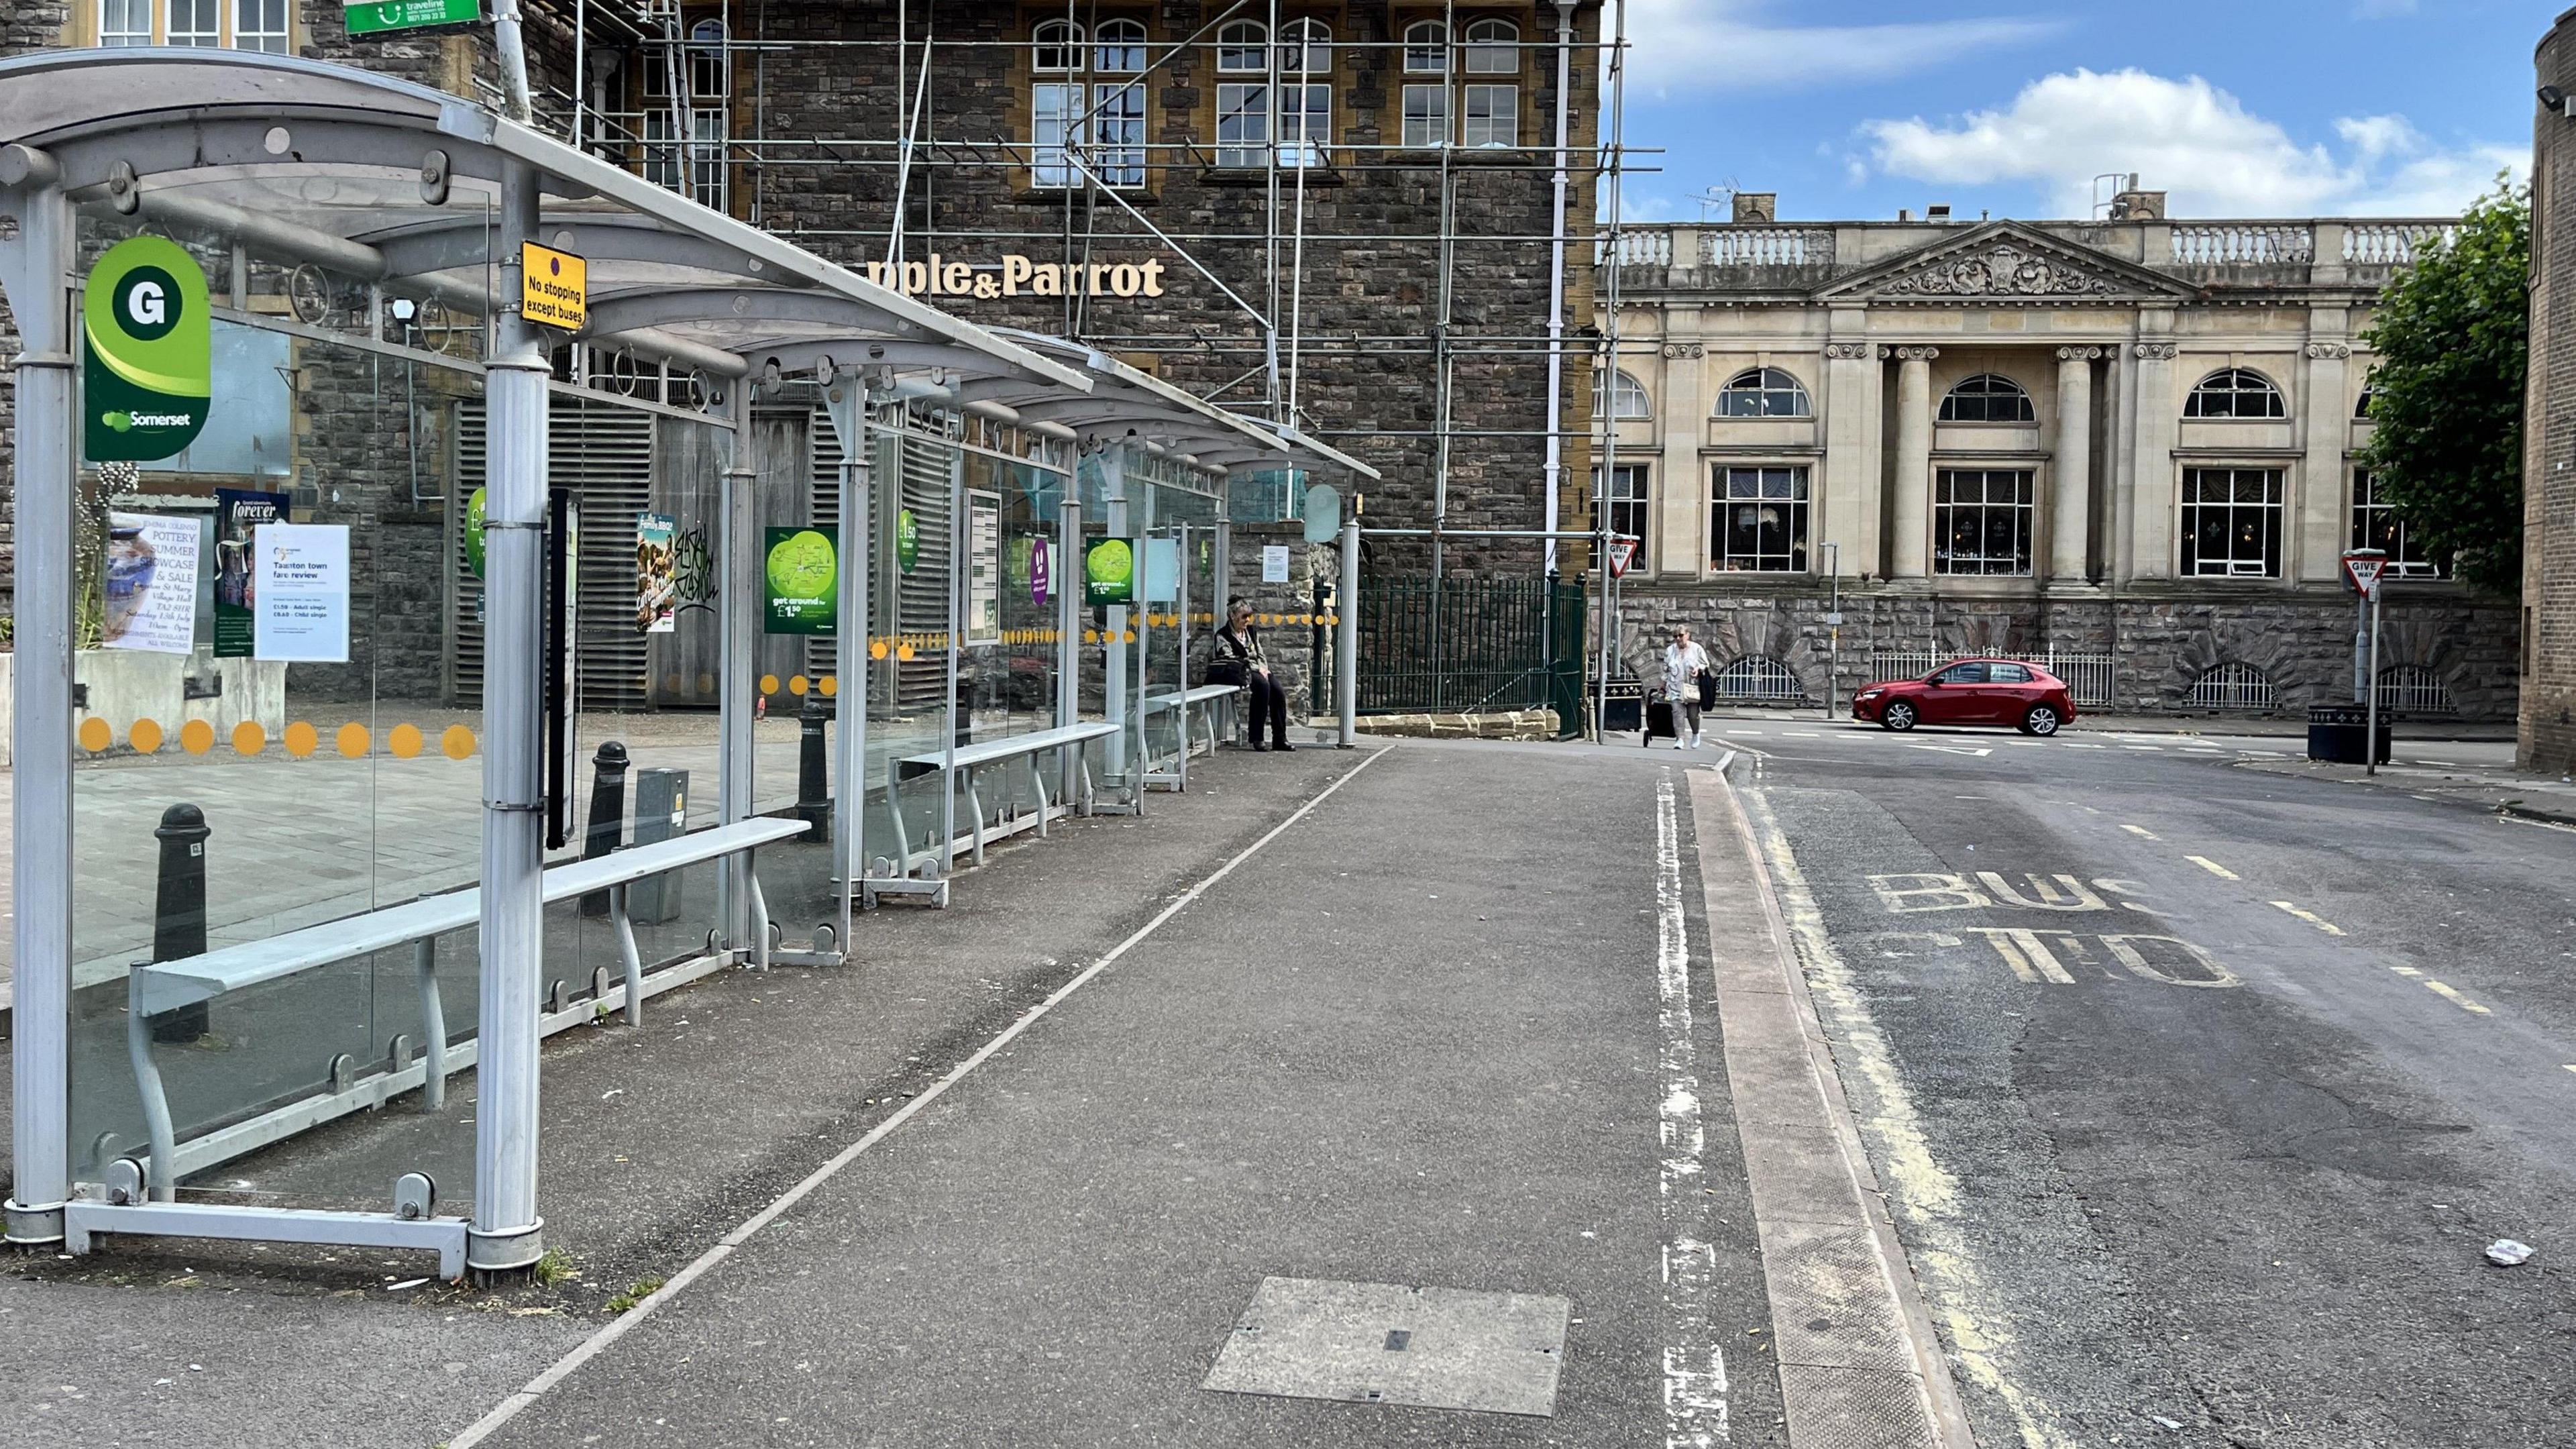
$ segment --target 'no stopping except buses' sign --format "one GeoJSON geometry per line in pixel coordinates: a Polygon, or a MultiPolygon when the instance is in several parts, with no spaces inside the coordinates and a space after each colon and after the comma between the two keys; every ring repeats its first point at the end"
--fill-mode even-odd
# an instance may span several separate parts
{"type": "Polygon", "coordinates": [[[526,320],[569,331],[579,330],[586,323],[586,261],[583,257],[531,243],[522,243],[522,314],[526,320]]]}

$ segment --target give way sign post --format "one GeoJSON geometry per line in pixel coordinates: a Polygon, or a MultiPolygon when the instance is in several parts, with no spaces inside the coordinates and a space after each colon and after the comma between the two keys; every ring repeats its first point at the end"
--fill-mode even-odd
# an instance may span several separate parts
{"type": "Polygon", "coordinates": [[[2384,550],[2358,548],[2342,555],[2343,576],[2368,605],[2367,646],[2362,670],[2359,678],[2366,702],[2364,753],[2366,775],[2375,775],[2378,761],[2379,669],[2378,664],[2382,586],[2388,560],[2384,550]]]}

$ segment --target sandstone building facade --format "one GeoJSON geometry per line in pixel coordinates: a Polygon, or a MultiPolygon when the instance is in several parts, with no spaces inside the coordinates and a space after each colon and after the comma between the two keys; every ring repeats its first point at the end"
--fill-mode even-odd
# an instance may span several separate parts
{"type": "Polygon", "coordinates": [[[2515,620],[2510,607],[2470,595],[2375,499],[2356,455],[2369,436],[2367,323],[2379,288],[2443,220],[2169,221],[2161,194],[2131,190],[2103,221],[1775,224],[1766,197],[1741,198],[1738,222],[1631,231],[1621,254],[1618,375],[1594,402],[1616,412],[1617,450],[1606,496],[1615,527],[1644,538],[1642,566],[1625,585],[1630,655],[1641,659],[1671,622],[1692,622],[1729,666],[1728,692],[1741,698],[1820,700],[1875,678],[1927,669],[1942,656],[1991,651],[2053,661],[2094,709],[2278,713],[2353,699],[2355,602],[2338,577],[2346,548],[2383,547],[2395,558],[2382,657],[2382,702],[2404,715],[2502,719],[2516,698],[2515,620]]]}

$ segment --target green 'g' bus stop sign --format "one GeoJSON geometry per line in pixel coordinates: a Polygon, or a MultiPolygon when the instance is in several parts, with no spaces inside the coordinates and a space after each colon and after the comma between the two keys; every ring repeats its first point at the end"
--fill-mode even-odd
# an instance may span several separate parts
{"type": "Polygon", "coordinates": [[[483,18],[481,0],[362,0],[344,5],[344,17],[347,33],[353,36],[435,26],[479,23],[483,18]]]}
{"type": "Polygon", "coordinates": [[[84,368],[84,454],[90,461],[156,461],[182,452],[206,425],[211,395],[211,335],[208,287],[201,267],[187,251],[167,238],[147,235],[129,238],[108,249],[91,268],[83,304],[84,368]]]}

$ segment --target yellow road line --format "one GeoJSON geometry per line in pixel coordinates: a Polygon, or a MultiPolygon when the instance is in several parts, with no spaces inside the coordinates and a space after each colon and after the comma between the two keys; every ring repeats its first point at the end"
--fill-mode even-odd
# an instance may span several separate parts
{"type": "Polygon", "coordinates": [[[2141,838],[2149,840],[2157,840],[2161,838],[2143,827],[2133,824],[2123,824],[2121,828],[2141,838]]]}
{"type": "Polygon", "coordinates": [[[2288,901],[2272,901],[2272,905],[2297,918],[2316,926],[2330,935],[2343,936],[2347,934],[2344,930],[2319,916],[2288,901]]]}
{"type": "Polygon", "coordinates": [[[2192,854],[2187,859],[2215,875],[2228,880],[2237,880],[2241,878],[2225,867],[2206,857],[2192,854]]]}
{"type": "Polygon", "coordinates": [[[2391,968],[2395,973],[2412,978],[2419,977],[2424,973],[2415,968],[2403,966],[2396,966],[2391,968]]]}
{"type": "Polygon", "coordinates": [[[2478,1014],[2491,1014],[2489,1008],[2470,999],[2442,982],[2428,978],[2423,983],[2426,987],[2465,1010],[2478,1014]]]}

